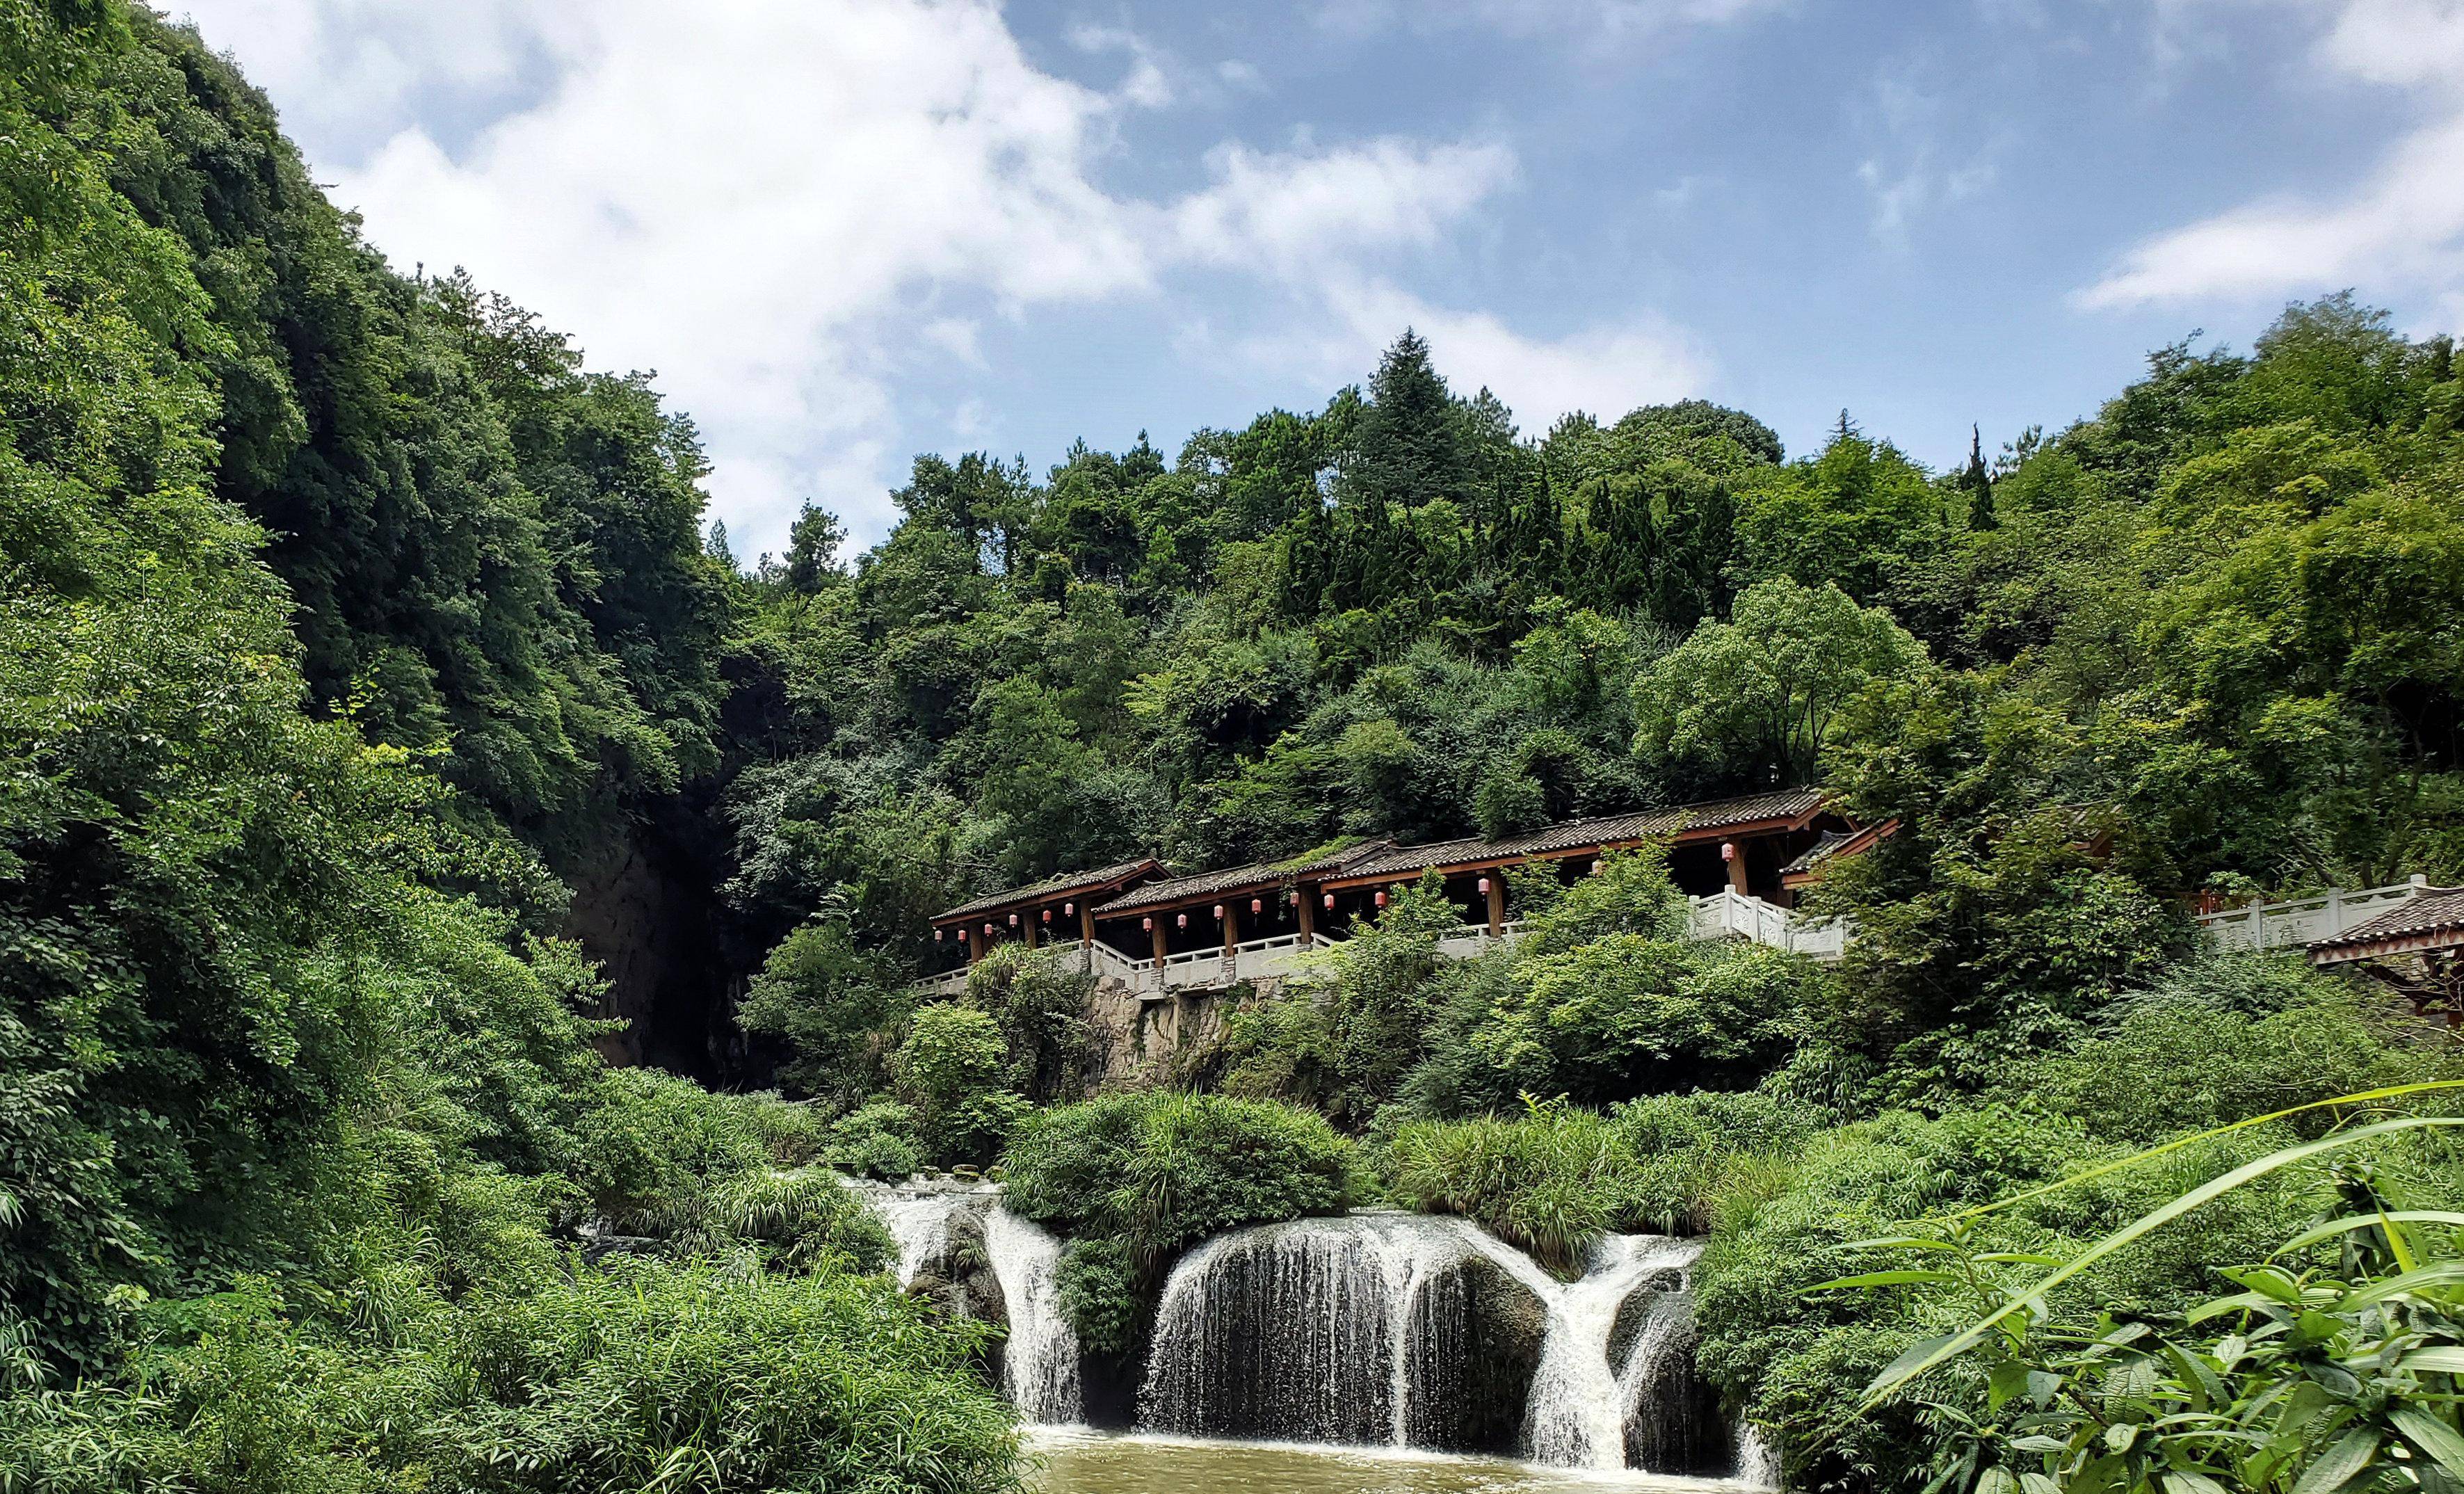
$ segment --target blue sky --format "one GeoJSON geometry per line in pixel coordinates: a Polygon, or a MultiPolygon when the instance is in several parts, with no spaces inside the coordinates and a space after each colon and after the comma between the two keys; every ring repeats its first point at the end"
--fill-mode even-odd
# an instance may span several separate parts
{"type": "Polygon", "coordinates": [[[1045,468],[1079,437],[1108,448],[1321,403],[1412,323],[1460,387],[1494,386],[1533,434],[1558,415],[1700,395],[1752,410],[1803,451],[1842,409],[1937,468],[1964,457],[1971,421],[1992,448],[2034,422],[2057,428],[2130,379],[2147,349],[2193,332],[2244,346],[2285,301],[2352,286],[2414,333],[2464,328],[2464,0],[1419,0],[994,5],[939,0],[172,0],[269,91],[319,177],[402,267],[463,265],[576,336],[595,366],[649,367],[706,434],[715,503],[744,555],[777,545],[801,500],[825,501],[871,540],[913,452],[984,448],[1045,468]]]}

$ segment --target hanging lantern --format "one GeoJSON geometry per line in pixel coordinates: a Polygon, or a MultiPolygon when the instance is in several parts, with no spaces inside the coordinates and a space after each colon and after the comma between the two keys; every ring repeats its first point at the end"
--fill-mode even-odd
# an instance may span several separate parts
{"type": "Polygon", "coordinates": [[[1296,908],[1302,903],[1302,894],[1296,888],[1287,892],[1287,900],[1291,906],[1296,908]]]}
{"type": "Polygon", "coordinates": [[[1736,847],[1733,842],[1723,842],[1721,847],[1721,857],[1724,862],[1734,862],[1736,855],[1736,847]]]}
{"type": "Polygon", "coordinates": [[[935,942],[938,943],[943,942],[945,931],[939,928],[935,928],[934,932],[935,942]]]}
{"type": "Polygon", "coordinates": [[[1595,859],[1592,862],[1589,874],[1595,876],[1601,874],[1604,868],[1604,861],[1595,859]]]}
{"type": "Polygon", "coordinates": [[[1142,918],[1142,929],[1148,932],[1152,932],[1154,928],[1154,920],[1152,915],[1142,918]]]}
{"type": "Polygon", "coordinates": [[[1485,896],[1490,891],[1491,886],[1490,878],[1484,876],[1478,879],[1478,891],[1485,896]]]}
{"type": "Polygon", "coordinates": [[[1067,915],[1074,915],[1074,902],[1065,902],[1063,912],[1067,915]]]}
{"type": "Polygon", "coordinates": [[[1378,890],[1375,895],[1375,901],[1376,906],[1381,909],[1385,907],[1388,900],[1387,893],[1383,890],[1378,890]]]}
{"type": "Polygon", "coordinates": [[[1213,906],[1213,914],[1217,921],[1222,921],[1225,915],[1225,905],[1219,904],[1213,906]]]}
{"type": "Polygon", "coordinates": [[[1051,923],[1052,919],[1052,912],[1048,908],[1042,911],[1042,921],[1047,925],[1051,923]]]}
{"type": "Polygon", "coordinates": [[[968,931],[961,927],[957,932],[957,935],[962,943],[967,942],[970,936],[968,931]]]}
{"type": "Polygon", "coordinates": [[[1010,927],[1014,928],[1018,927],[1020,920],[1017,912],[1012,912],[1008,914],[1007,920],[1010,927]]]}
{"type": "Polygon", "coordinates": [[[1185,930],[1188,924],[1188,915],[1184,912],[1177,915],[1177,926],[1181,929],[1185,930]]]}
{"type": "Polygon", "coordinates": [[[1325,909],[1331,912],[1334,909],[1336,902],[1336,895],[1332,892],[1326,892],[1323,900],[1325,909]]]}
{"type": "Polygon", "coordinates": [[[988,937],[994,935],[996,932],[996,928],[994,924],[988,922],[983,925],[983,934],[988,937]]]}
{"type": "Polygon", "coordinates": [[[1263,903],[1262,899],[1252,897],[1250,906],[1253,915],[1263,913],[1263,903]]]}

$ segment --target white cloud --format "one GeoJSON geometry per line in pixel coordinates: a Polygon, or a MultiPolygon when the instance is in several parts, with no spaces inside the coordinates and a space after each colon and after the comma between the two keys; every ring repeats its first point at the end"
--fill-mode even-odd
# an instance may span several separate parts
{"type": "Polygon", "coordinates": [[[1514,155],[1501,144],[1472,143],[1433,147],[1388,138],[1350,149],[1307,155],[1263,154],[1238,144],[1220,147],[1208,157],[1217,182],[1173,206],[1170,216],[1176,249],[1195,260],[1224,265],[1250,263],[1262,255],[1281,273],[1297,275],[1374,248],[1432,245],[1447,226],[1512,180],[1514,155]]]}
{"type": "Polygon", "coordinates": [[[1320,24],[1336,31],[1358,33],[1384,29],[1399,22],[1419,28],[1475,25],[1520,36],[1559,35],[1610,44],[1657,35],[1681,27],[1731,23],[1756,13],[1792,8],[1793,0],[1321,0],[1316,13],[1320,24]]]}
{"type": "Polygon", "coordinates": [[[1328,383],[1357,378],[1407,326],[1429,341],[1434,361],[1460,394],[1486,386],[1508,405],[1525,432],[1543,430],[1563,413],[1583,409],[1613,418],[1638,406],[1702,394],[1711,379],[1711,358],[1695,340],[1663,319],[1646,316],[1550,340],[1519,333],[1492,314],[1436,306],[1385,279],[1339,281],[1329,292],[1330,319],[1309,330],[1248,339],[1233,348],[1241,356],[1274,368],[1301,366],[1328,383]]]}
{"type": "MultiPolygon", "coordinates": [[[[2411,89],[2422,95],[2430,115],[2342,197],[2315,201],[2282,195],[2255,201],[2151,238],[2129,251],[2108,274],[2072,297],[2082,308],[2111,308],[2211,296],[2255,297],[2331,290],[2365,276],[2379,285],[2406,283],[2448,294],[2464,287],[2464,0],[2299,0],[2298,8],[2326,22],[2315,51],[2324,67],[2356,82],[2411,89]]],[[[2171,0],[2164,18],[2178,30],[2193,6],[2171,0]]]]}
{"type": "Polygon", "coordinates": [[[870,534],[887,520],[884,464],[899,424],[894,376],[925,343],[965,363],[981,360],[976,315],[1164,293],[1168,279],[1199,273],[1254,277],[1307,300],[1320,280],[1400,250],[1427,249],[1512,179],[1514,159],[1502,145],[1385,140],[1272,153],[1226,144],[1204,158],[1205,186],[1176,199],[1122,196],[1096,180],[1128,110],[1161,102],[1161,70],[1128,33],[1081,30],[1077,45],[1133,57],[1121,88],[1104,93],[1042,72],[1028,60],[993,0],[702,0],[687,21],[661,0],[531,0],[489,7],[450,0],[438,9],[485,16],[472,34],[440,21],[394,24],[377,0],[190,0],[209,42],[231,48],[285,108],[321,117],[348,113],[361,86],[381,87],[396,105],[447,77],[502,80],[535,58],[533,85],[482,129],[457,143],[412,122],[352,160],[319,162],[341,203],[363,209],[371,238],[401,264],[460,265],[579,336],[595,366],[655,368],[669,396],[697,418],[715,464],[712,491],[742,554],[778,546],[800,500],[818,496],[870,534]]]}

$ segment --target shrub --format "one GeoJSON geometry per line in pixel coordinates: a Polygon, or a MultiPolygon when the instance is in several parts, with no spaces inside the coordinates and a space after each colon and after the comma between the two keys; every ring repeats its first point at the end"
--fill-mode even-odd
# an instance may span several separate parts
{"type": "Polygon", "coordinates": [[[927,1160],[937,1166],[985,1163],[997,1154],[1005,1136],[1025,1109],[1025,1102],[1001,1085],[1008,1066],[1008,1051],[994,1018],[973,1007],[940,1002],[919,1010],[891,1064],[899,1097],[912,1110],[927,1160]]]}
{"type": "Polygon", "coordinates": [[[874,1271],[896,1253],[887,1227],[828,1169],[810,1167],[791,1170],[754,1169],[718,1183],[701,1200],[696,1220],[682,1234],[688,1248],[710,1249],[738,1244],[751,1246],[766,1267],[807,1270],[840,1260],[860,1271],[874,1271]]]}
{"type": "Polygon", "coordinates": [[[971,970],[966,1000],[993,1016],[1008,1052],[1007,1086],[1035,1103],[1075,1100],[1082,1094],[1096,1051],[1084,1011],[1096,980],[1090,973],[1066,969],[1056,954],[1011,943],[997,947],[971,970]]]}
{"type": "Polygon", "coordinates": [[[617,1270],[549,1276],[525,1292],[482,1291],[454,1306],[429,1294],[385,1344],[297,1311],[265,1283],[231,1296],[155,1309],[126,1382],[0,1401],[0,1485],[62,1490],[152,1487],[297,1494],[427,1488],[559,1494],[674,1484],[711,1491],[840,1487],[884,1491],[1011,1490],[1021,1471],[1012,1417],[974,1374],[971,1359],[986,1330],[937,1316],[875,1277],[788,1275],[632,1261],[617,1270]]]}
{"type": "Polygon", "coordinates": [[[747,991],[738,1015],[747,1031],[775,1034],[787,1040],[793,1055],[779,1066],[782,1079],[836,1109],[850,1105],[885,1082],[891,1037],[912,1005],[912,996],[894,961],[882,952],[857,949],[845,921],[816,920],[799,927],[773,948],[747,991]]]}
{"type": "Polygon", "coordinates": [[[1320,1115],[1280,1105],[1213,1096],[1148,1092],[1114,1095],[1037,1113],[1019,1129],[1005,1156],[1006,1204],[1020,1214],[1105,1249],[1080,1262],[1071,1309],[1089,1343],[1125,1344],[1134,1339],[1120,1327],[1126,1299],[1141,1317],[1173,1259],[1190,1245],[1227,1229],[1341,1211],[1356,1195],[1351,1148],[1320,1115]],[[1135,1289],[1125,1296],[1116,1274],[1127,1269],[1135,1289]]]}
{"type": "Polygon", "coordinates": [[[845,1172],[894,1182],[912,1175],[923,1165],[914,1114],[908,1107],[887,1098],[877,1098],[831,1122],[824,1139],[821,1159],[845,1172]]]}

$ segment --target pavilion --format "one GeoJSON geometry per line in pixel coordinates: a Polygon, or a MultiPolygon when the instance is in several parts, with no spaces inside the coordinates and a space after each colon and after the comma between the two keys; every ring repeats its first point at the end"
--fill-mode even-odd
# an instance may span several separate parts
{"type": "Polygon", "coordinates": [[[1378,840],[1303,857],[1171,877],[1150,857],[975,898],[934,918],[936,940],[955,932],[972,963],[1000,942],[1077,939],[1101,944],[1131,959],[1155,962],[1208,950],[1229,954],[1244,941],[1293,936],[1302,945],[1342,935],[1354,916],[1374,916],[1390,895],[1434,871],[1468,922],[1497,935],[1505,925],[1505,868],[1549,867],[1563,878],[1585,874],[1607,853],[1655,844],[1665,847],[1672,878],[1696,896],[1724,890],[1783,903],[1811,879],[1805,858],[1827,844],[1833,856],[1849,851],[1861,833],[1827,806],[1818,790],[1788,790],[1567,822],[1524,834],[1408,846],[1378,840]]]}

